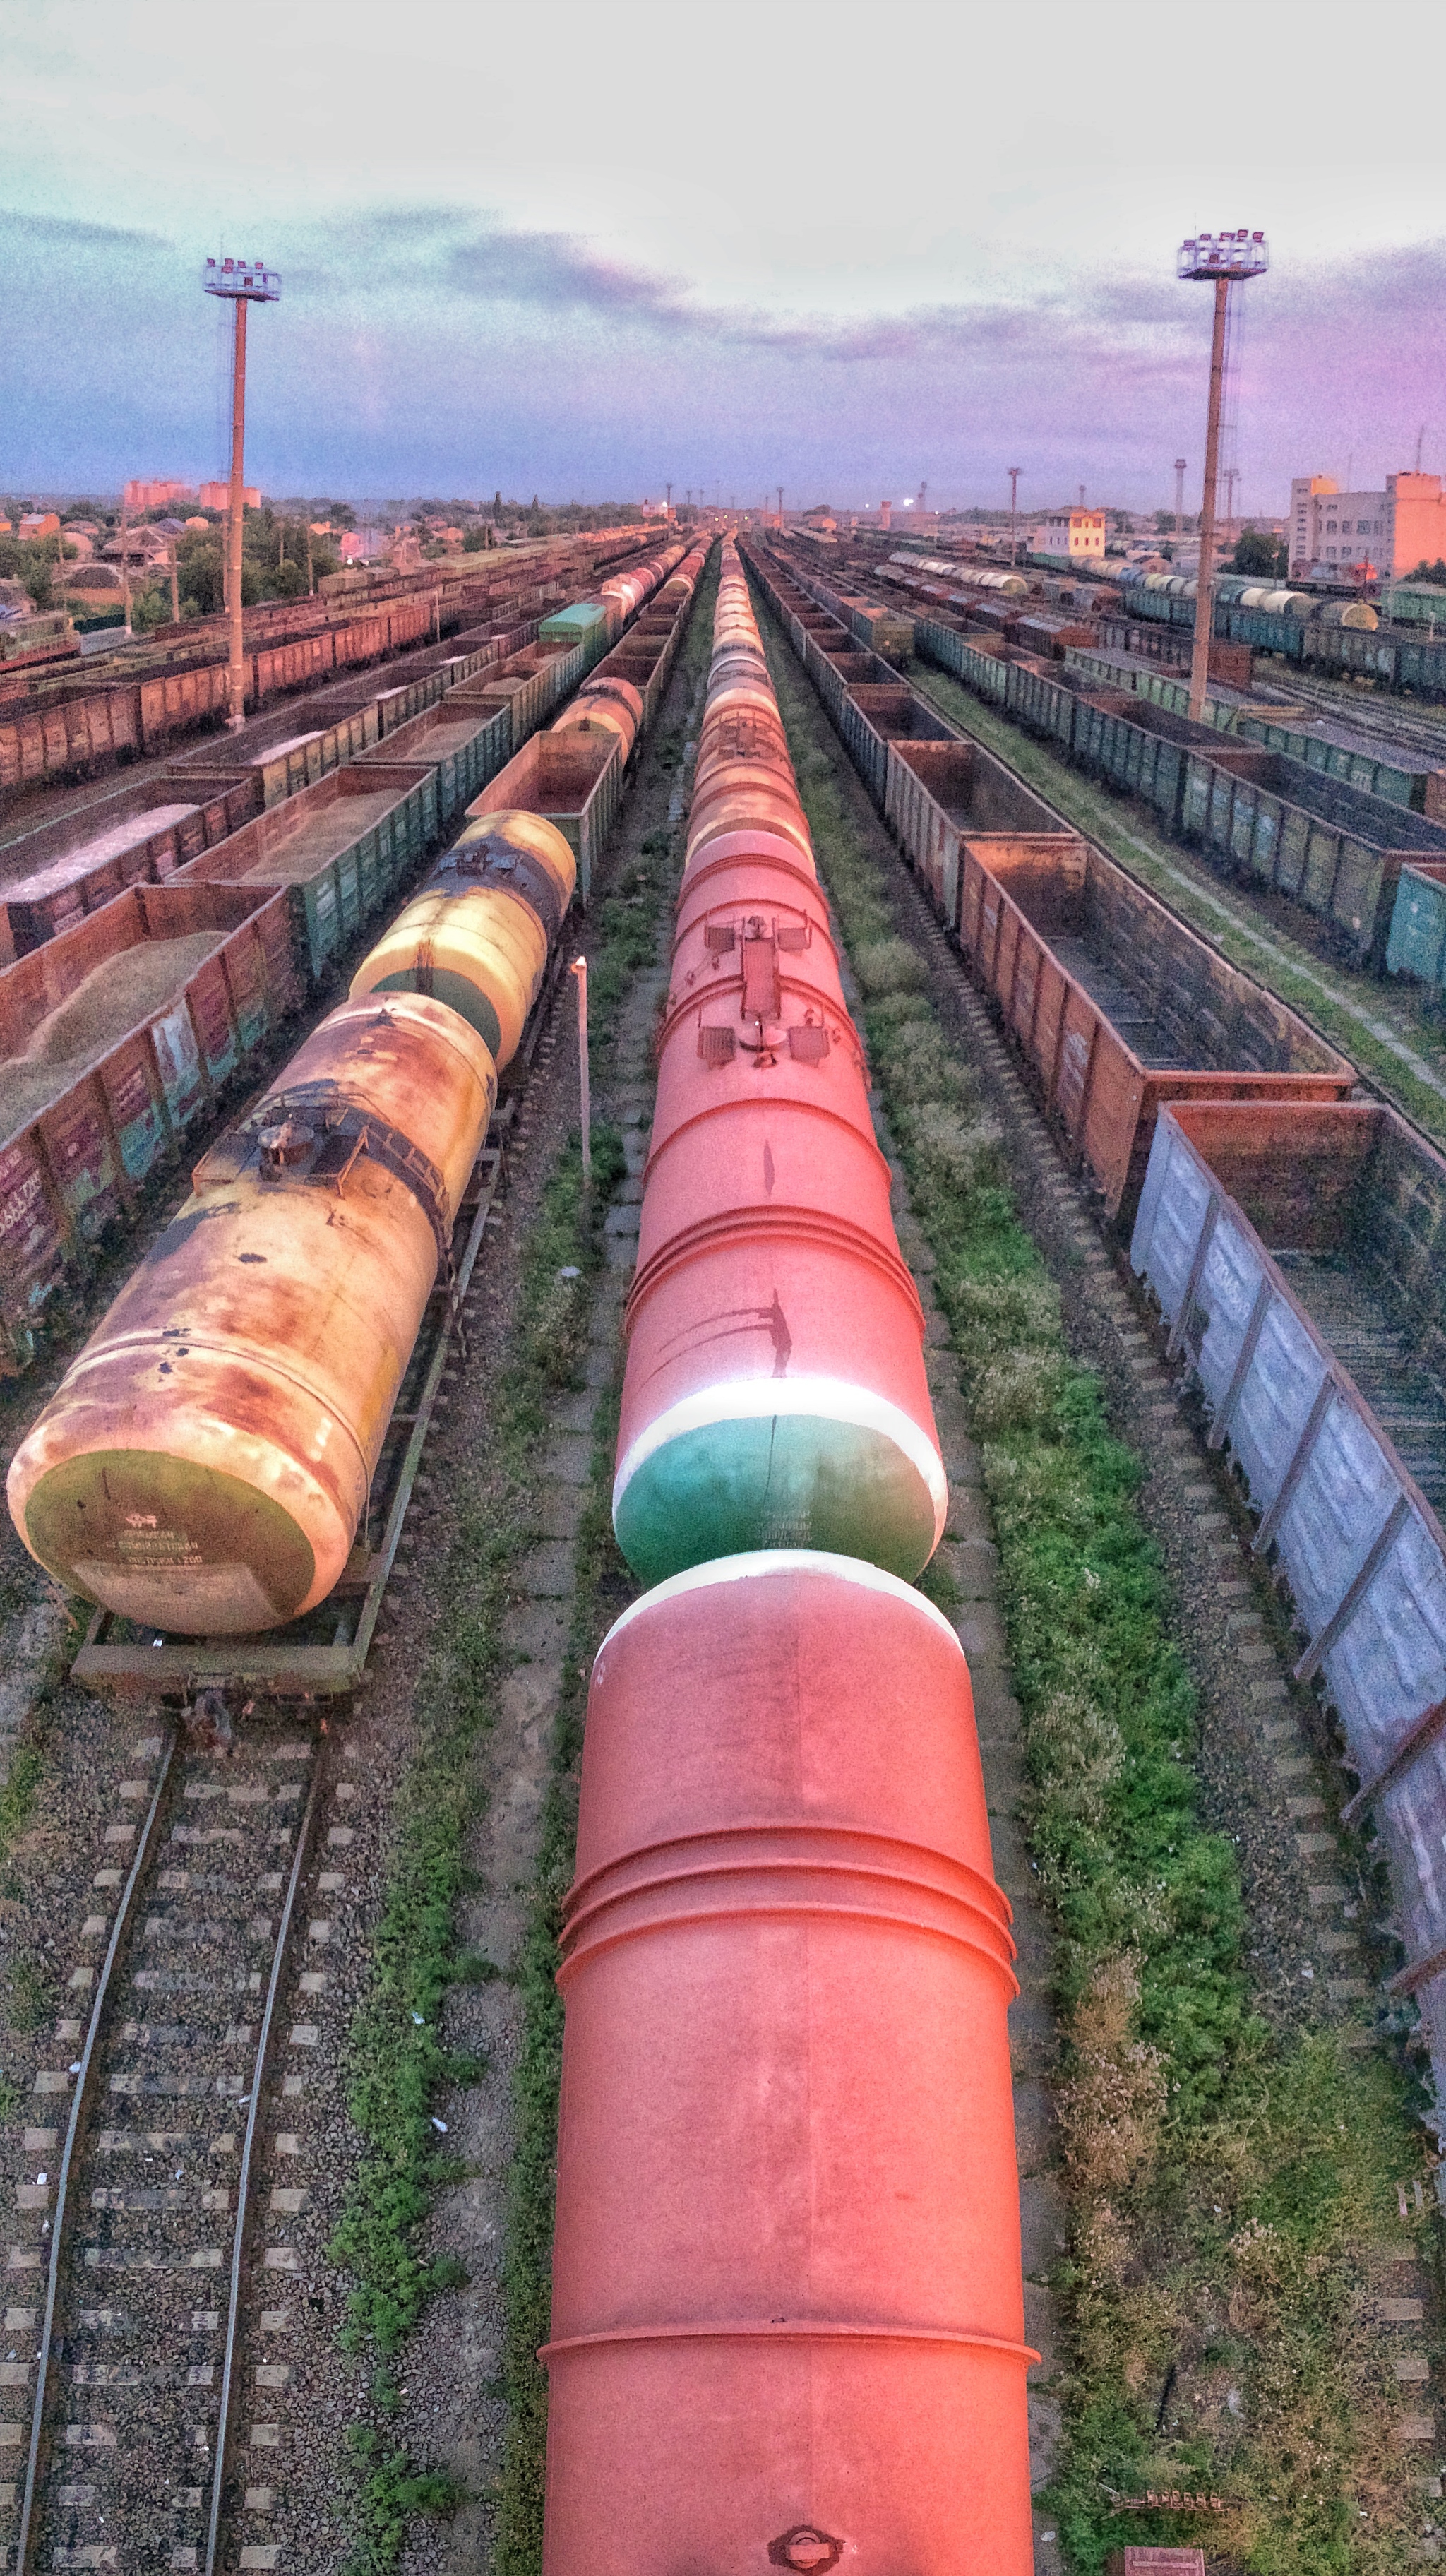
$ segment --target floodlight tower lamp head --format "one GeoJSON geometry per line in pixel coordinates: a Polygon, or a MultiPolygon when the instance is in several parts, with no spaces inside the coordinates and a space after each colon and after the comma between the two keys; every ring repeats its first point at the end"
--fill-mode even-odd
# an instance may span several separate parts
{"type": "Polygon", "coordinates": [[[203,265],[202,282],[205,292],[230,301],[280,301],[282,283],[279,273],[269,270],[264,263],[230,258],[217,259],[208,257],[203,265]]]}
{"type": "Polygon", "coordinates": [[[1250,279],[1268,271],[1269,253],[1265,233],[1247,228],[1213,235],[1206,233],[1185,239],[1177,253],[1177,277],[1183,281],[1215,280],[1223,277],[1230,281],[1250,279]]]}

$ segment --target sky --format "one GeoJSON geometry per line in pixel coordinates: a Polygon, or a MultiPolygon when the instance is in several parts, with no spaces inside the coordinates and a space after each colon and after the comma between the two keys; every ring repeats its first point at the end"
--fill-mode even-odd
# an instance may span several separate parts
{"type": "Polygon", "coordinates": [[[1362,489],[1415,462],[1446,473],[1446,201],[1439,173],[1446,16],[1441,0],[1378,0],[1367,15],[1319,0],[1217,0],[1204,12],[1158,0],[706,0],[385,0],[2,0],[5,153],[0,158],[0,491],[115,491],[129,474],[204,478],[226,470],[228,315],[199,288],[207,252],[263,258],[283,274],[282,301],[251,313],[247,477],[272,493],[594,500],[673,496],[862,507],[928,487],[928,506],[1005,505],[1015,463],[1023,511],[1086,495],[1137,509],[1173,505],[1175,456],[1187,457],[1187,506],[1198,506],[1211,296],[1174,276],[1176,244],[1197,229],[1264,228],[1272,268],[1237,294],[1237,511],[1283,513],[1292,473],[1325,472],[1362,489]]]}

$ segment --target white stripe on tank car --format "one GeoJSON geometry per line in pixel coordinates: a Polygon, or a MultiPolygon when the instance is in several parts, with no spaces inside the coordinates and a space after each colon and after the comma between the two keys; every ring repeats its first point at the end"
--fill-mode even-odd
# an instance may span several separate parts
{"type": "Polygon", "coordinates": [[[938,1608],[903,1579],[863,1559],[817,1550],[776,1548],[744,1552],[688,1568],[664,1580],[627,1607],[609,1629],[599,1649],[594,1669],[596,1674],[611,1642],[636,1619],[670,1600],[710,1586],[754,1579],[785,1571],[825,1575],[882,1594],[912,1608],[933,1623],[963,1657],[963,1648],[953,1627],[938,1608]]]}

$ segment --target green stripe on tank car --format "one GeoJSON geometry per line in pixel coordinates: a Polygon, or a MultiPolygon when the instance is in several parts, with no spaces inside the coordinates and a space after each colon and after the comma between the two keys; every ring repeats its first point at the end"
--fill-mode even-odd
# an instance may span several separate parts
{"type": "Polygon", "coordinates": [[[495,1058],[500,1050],[501,1032],[498,1017],[486,995],[464,977],[450,970],[433,966],[428,971],[424,982],[415,971],[400,971],[388,976],[370,989],[378,992],[395,991],[419,992],[444,1004],[472,1027],[495,1058]]]}
{"type": "Polygon", "coordinates": [[[858,1557],[911,1581],[934,1551],[933,1503],[921,1475],[896,1444],[879,1431],[810,1414],[724,1421],[681,1433],[639,1464],[614,1510],[616,1538],[631,1567],[649,1584],[716,1558],[767,1548],[805,1548],[858,1557]]]}

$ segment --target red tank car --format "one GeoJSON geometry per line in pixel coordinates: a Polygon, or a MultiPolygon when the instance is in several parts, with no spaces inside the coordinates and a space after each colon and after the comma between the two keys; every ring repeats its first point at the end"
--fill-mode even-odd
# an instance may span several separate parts
{"type": "MultiPolygon", "coordinates": [[[[862,1556],[904,1576],[919,1572],[941,1535],[948,1497],[924,1368],[922,1308],[893,1233],[887,1166],[874,1138],[862,1048],[845,1006],[830,924],[766,671],[749,681],[759,705],[749,756],[737,758],[738,704],[721,728],[705,716],[691,844],[660,1046],[658,1098],[643,1201],[614,1492],[618,1543],[647,1580],[757,1546],[808,1546],[862,1556]],[[695,820],[712,783],[720,790],[701,834],[695,820]]],[[[729,641],[713,662],[733,668],[752,609],[725,572],[729,641]]]]}
{"type": "Polygon", "coordinates": [[[1020,2243],[1006,2008],[1014,1989],[1008,1905],[994,1882],[967,1667],[953,1630],[918,1593],[851,1558],[765,1552],[695,1569],[641,1599],[610,1631],[592,1675],[575,1882],[567,1902],[560,1979],[566,2003],[552,2321],[545,2576],[676,2576],[676,2570],[848,2566],[870,2576],[1027,2576],[1032,2567],[1020,2243]]]}

